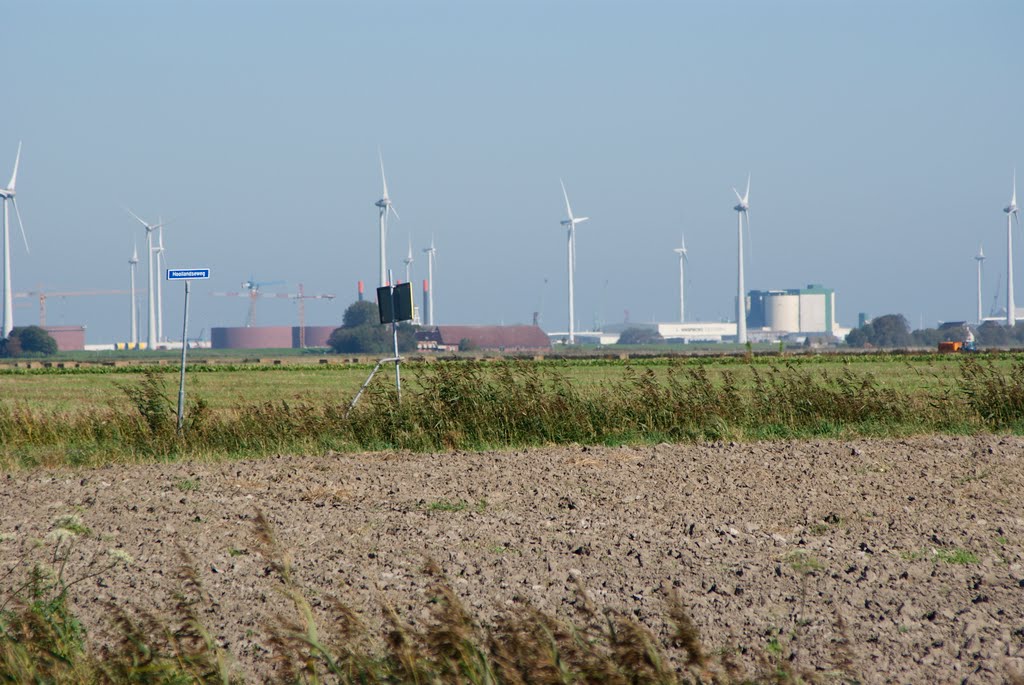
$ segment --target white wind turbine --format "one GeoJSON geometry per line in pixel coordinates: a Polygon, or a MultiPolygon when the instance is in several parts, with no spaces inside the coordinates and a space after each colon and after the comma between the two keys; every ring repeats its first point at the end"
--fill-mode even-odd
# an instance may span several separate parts
{"type": "MultiPolygon", "coordinates": [[[[413,284],[412,279],[412,272],[411,267],[414,261],[411,236],[410,234],[408,244],[408,249],[407,256],[402,260],[405,265],[405,282],[409,284],[411,288],[413,284]]],[[[416,308],[414,308],[414,319],[415,317],[416,308]]],[[[418,323],[415,319],[413,323],[418,323]]]]}
{"type": "Polygon", "coordinates": [[[161,224],[149,224],[134,213],[129,209],[124,209],[145,228],[147,244],[148,274],[148,311],[147,334],[147,347],[155,350],[156,342],[156,312],[154,299],[155,295],[153,255],[154,251],[152,233],[161,227],[161,224]]]}
{"type": "Polygon", "coordinates": [[[137,300],[136,297],[136,272],[139,261],[138,257],[137,246],[133,243],[133,253],[129,260],[130,270],[130,301],[131,305],[130,328],[130,342],[133,349],[137,348],[138,342],[137,300]]]}
{"type": "Polygon", "coordinates": [[[1013,220],[1017,221],[1019,228],[1019,209],[1016,203],[1016,193],[1015,170],[1013,176],[1013,188],[1010,203],[1003,210],[1007,215],[1007,265],[1007,325],[1011,327],[1015,326],[1015,310],[1013,280],[1012,225],[1013,220]]]}
{"type": "Polygon", "coordinates": [[[571,208],[563,181],[560,179],[566,206],[568,218],[559,223],[567,228],[568,260],[568,314],[569,318],[568,339],[568,344],[575,344],[574,299],[574,282],[576,255],[575,246],[575,229],[577,224],[587,221],[590,217],[574,217],[571,208]]]}
{"type": "Polygon", "coordinates": [[[162,287],[165,262],[165,258],[163,257],[164,247],[162,238],[164,225],[162,218],[158,218],[158,245],[153,248],[155,256],[156,288],[156,329],[157,339],[160,343],[165,341],[162,322],[162,287]]]}
{"type": "Polygon", "coordinates": [[[679,257],[679,271],[680,315],[679,319],[680,323],[685,323],[684,295],[684,262],[688,262],[687,251],[685,244],[685,237],[681,235],[681,247],[672,249],[679,257]]]}
{"type": "Polygon", "coordinates": [[[743,251],[743,223],[746,218],[747,228],[749,233],[749,206],[750,176],[748,172],[748,180],[745,193],[742,197],[733,186],[734,192],[739,201],[734,207],[738,217],[738,286],[737,309],[737,343],[746,345],[747,339],[743,251]]]}
{"type": "Polygon", "coordinates": [[[3,201],[3,266],[4,270],[3,293],[3,324],[2,337],[7,338],[13,328],[13,295],[11,275],[11,256],[9,232],[10,223],[9,216],[8,201],[13,204],[20,227],[27,254],[29,250],[27,240],[16,199],[16,179],[20,161],[21,143],[19,142],[13,173],[9,183],[6,188],[0,188],[0,197],[3,201]]]}
{"type": "Polygon", "coordinates": [[[382,155],[379,150],[380,166],[382,179],[383,193],[382,197],[375,204],[379,210],[380,261],[379,284],[382,287],[388,283],[387,271],[386,252],[387,220],[389,212],[394,214],[395,218],[399,219],[398,213],[394,208],[388,194],[383,164],[382,155]]]}
{"type": "Polygon", "coordinates": [[[977,319],[980,324],[983,320],[982,297],[982,279],[983,263],[986,258],[984,254],[982,245],[979,242],[979,249],[977,254],[974,258],[977,263],[977,319]]]}
{"type": "Polygon", "coordinates": [[[409,239],[407,256],[403,259],[406,269],[405,275],[407,283],[412,283],[411,277],[411,266],[414,261],[412,243],[410,235],[409,239]]]}
{"type": "Polygon", "coordinates": [[[427,280],[428,287],[427,320],[427,325],[431,326],[435,325],[434,308],[434,285],[433,272],[436,256],[436,250],[433,235],[431,239],[430,247],[422,250],[427,254],[428,275],[427,280]]]}

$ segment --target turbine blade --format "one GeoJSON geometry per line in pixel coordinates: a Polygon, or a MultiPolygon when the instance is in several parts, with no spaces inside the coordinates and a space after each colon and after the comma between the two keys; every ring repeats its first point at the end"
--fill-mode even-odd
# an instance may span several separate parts
{"type": "Polygon", "coordinates": [[[400,218],[397,212],[397,211],[392,204],[388,203],[387,208],[395,217],[396,219],[400,220],[400,218]]]}
{"type": "Polygon", "coordinates": [[[751,179],[751,175],[748,171],[748,178],[746,187],[746,191],[743,198],[744,203],[748,203],[749,201],[750,183],[751,179]]]}
{"type": "Polygon", "coordinates": [[[151,230],[151,228],[146,222],[133,212],[129,208],[125,207],[125,211],[133,217],[148,230],[151,230]]]}
{"type": "Polygon", "coordinates": [[[732,189],[737,198],[740,203],[743,203],[743,197],[741,196],[740,195],[735,187],[732,187],[732,189]]]}
{"type": "Polygon", "coordinates": [[[8,185],[8,190],[14,191],[16,184],[16,179],[19,166],[22,143],[19,141],[17,153],[12,176],[9,184],[8,185]]]}
{"type": "Polygon", "coordinates": [[[568,217],[571,224],[573,221],[573,216],[570,204],[567,195],[567,191],[561,178],[560,183],[562,188],[566,206],[568,217]]]}
{"type": "Polygon", "coordinates": [[[15,209],[16,214],[26,250],[27,253],[30,253],[29,246],[27,240],[26,234],[23,225],[22,220],[16,199],[12,197],[11,199],[15,209]]]}
{"type": "Polygon", "coordinates": [[[380,148],[378,148],[383,190],[383,198],[387,199],[389,197],[386,183],[386,179],[384,169],[382,155],[380,148]]]}

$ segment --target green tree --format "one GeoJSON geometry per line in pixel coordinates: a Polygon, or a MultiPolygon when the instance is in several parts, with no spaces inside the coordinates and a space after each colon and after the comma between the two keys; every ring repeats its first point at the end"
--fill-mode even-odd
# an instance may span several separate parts
{"type": "Polygon", "coordinates": [[[45,330],[38,326],[14,327],[9,336],[0,342],[0,356],[15,357],[27,355],[52,355],[58,351],[58,346],[55,340],[45,330]]]}
{"type": "Polygon", "coordinates": [[[635,327],[626,329],[621,334],[616,344],[644,345],[664,343],[664,338],[656,329],[635,327]]]}
{"type": "Polygon", "coordinates": [[[976,332],[977,344],[988,347],[1005,347],[1012,344],[1013,338],[1009,329],[1001,323],[994,321],[985,321],[977,328],[976,332]]]}
{"type": "Polygon", "coordinates": [[[846,337],[846,343],[850,346],[860,348],[865,346],[871,344],[871,340],[874,334],[873,328],[869,322],[858,328],[852,329],[846,337]]]}
{"type": "MultiPolygon", "coordinates": [[[[390,325],[379,324],[379,314],[375,302],[357,301],[348,307],[343,316],[343,325],[333,331],[327,342],[328,346],[338,353],[377,354],[393,353],[393,339],[390,325]]],[[[415,327],[407,323],[400,323],[398,327],[399,352],[410,352],[416,350],[415,327]]]]}
{"type": "Polygon", "coordinates": [[[376,303],[367,301],[358,301],[351,304],[344,312],[342,326],[346,328],[353,328],[364,325],[379,325],[379,312],[376,303]]]}
{"type": "Polygon", "coordinates": [[[873,338],[870,342],[877,347],[888,347],[892,348],[912,346],[914,342],[910,332],[910,327],[908,322],[902,314],[889,314],[872,319],[873,338]]]}

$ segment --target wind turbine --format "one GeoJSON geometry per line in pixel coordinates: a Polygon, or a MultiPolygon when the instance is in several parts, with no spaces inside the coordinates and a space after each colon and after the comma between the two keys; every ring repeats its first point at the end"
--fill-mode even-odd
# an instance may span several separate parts
{"type": "Polygon", "coordinates": [[[685,244],[685,237],[681,236],[681,247],[672,249],[679,257],[679,275],[680,279],[679,283],[680,303],[680,323],[685,322],[684,295],[684,262],[688,262],[687,251],[685,244]]]}
{"type": "Polygon", "coordinates": [[[395,218],[399,219],[398,213],[394,208],[388,194],[383,164],[382,155],[379,150],[380,163],[383,191],[382,197],[375,204],[379,209],[380,260],[379,286],[384,287],[388,282],[386,256],[386,246],[387,220],[389,212],[394,214],[395,218]]]}
{"type": "Polygon", "coordinates": [[[29,249],[25,232],[16,199],[16,179],[20,161],[21,143],[19,142],[14,168],[11,179],[6,188],[0,188],[0,197],[3,201],[3,254],[4,270],[3,293],[3,324],[2,337],[7,338],[13,328],[13,295],[11,275],[10,243],[9,234],[9,218],[8,201],[13,204],[23,238],[27,254],[29,249]]]}
{"type": "Polygon", "coordinates": [[[563,181],[560,179],[566,206],[568,218],[559,223],[567,228],[568,260],[568,314],[569,318],[568,339],[568,344],[575,344],[574,301],[574,280],[576,256],[575,247],[575,229],[577,224],[587,221],[590,217],[574,217],[563,181]]]}
{"type": "Polygon", "coordinates": [[[154,299],[155,295],[153,257],[154,251],[152,233],[161,227],[161,224],[149,224],[134,213],[129,209],[125,208],[127,212],[141,224],[146,230],[148,269],[148,310],[147,333],[147,347],[155,350],[156,342],[156,312],[154,299]]]}
{"type": "Polygon", "coordinates": [[[407,256],[403,259],[406,269],[406,282],[412,284],[411,275],[411,266],[414,261],[411,237],[409,237],[407,256]]]}
{"type": "Polygon", "coordinates": [[[156,295],[157,339],[160,343],[165,341],[162,323],[162,288],[165,259],[163,258],[164,248],[162,237],[164,224],[161,217],[158,226],[158,244],[154,249],[156,261],[156,295]]]}
{"type": "Polygon", "coordinates": [[[746,315],[745,296],[743,250],[743,223],[746,218],[747,228],[749,233],[749,206],[750,176],[748,172],[748,180],[745,193],[742,197],[733,186],[734,193],[740,202],[732,208],[737,212],[738,220],[738,287],[737,310],[737,342],[742,345],[747,343],[746,315]]]}
{"type": "Polygon", "coordinates": [[[1019,228],[1019,209],[1016,203],[1016,192],[1015,171],[1014,169],[1013,180],[1013,188],[1010,203],[1003,210],[1007,215],[1007,257],[1008,261],[1007,272],[1008,276],[1007,285],[1007,325],[1011,328],[1015,326],[1015,309],[1013,285],[1012,232],[1012,221],[1016,220],[1019,228]]]}
{"type": "Polygon", "coordinates": [[[434,238],[432,235],[431,240],[430,247],[422,250],[427,254],[428,276],[427,280],[428,288],[427,325],[431,326],[435,325],[434,308],[434,285],[433,272],[436,256],[436,250],[434,242],[434,238]]]}
{"type": "Polygon", "coordinates": [[[138,257],[137,246],[133,243],[133,252],[128,262],[130,266],[130,291],[131,313],[130,343],[133,349],[137,348],[138,342],[137,300],[136,299],[136,272],[139,261],[138,257]]]}
{"type": "Polygon", "coordinates": [[[977,263],[977,312],[979,325],[983,320],[982,297],[982,279],[983,263],[986,258],[983,251],[982,245],[979,242],[979,249],[977,254],[974,258],[977,263]]]}

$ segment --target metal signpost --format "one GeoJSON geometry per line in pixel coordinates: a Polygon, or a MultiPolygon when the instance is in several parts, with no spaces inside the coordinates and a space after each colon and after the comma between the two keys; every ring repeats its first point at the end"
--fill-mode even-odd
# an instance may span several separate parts
{"type": "Polygon", "coordinates": [[[183,425],[185,393],[185,379],[187,348],[188,309],[191,280],[210,279],[210,268],[194,268],[192,269],[167,269],[166,274],[167,281],[178,281],[183,280],[185,284],[184,311],[183,322],[181,362],[177,411],[177,431],[181,433],[183,425]]]}

